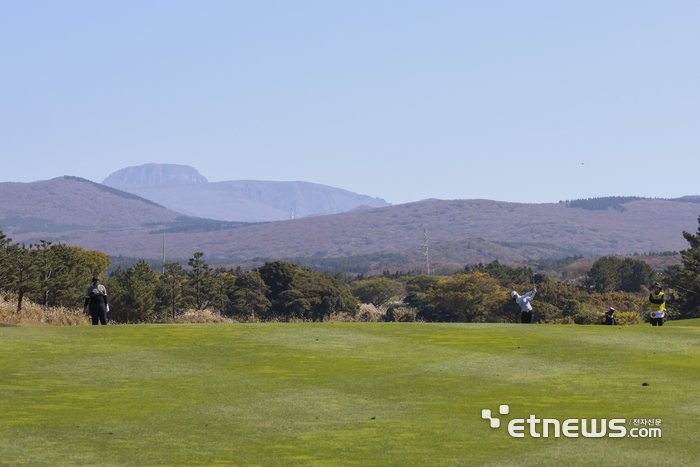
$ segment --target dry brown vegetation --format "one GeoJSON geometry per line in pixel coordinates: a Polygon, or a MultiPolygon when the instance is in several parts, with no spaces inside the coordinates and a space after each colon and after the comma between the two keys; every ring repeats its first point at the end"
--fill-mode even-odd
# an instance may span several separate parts
{"type": "MultiPolygon", "coordinates": [[[[46,308],[24,299],[21,313],[16,313],[17,301],[12,296],[0,293],[0,323],[24,326],[60,326],[91,325],[90,315],[84,315],[82,309],[70,309],[62,307],[46,308]]],[[[214,323],[247,323],[280,322],[280,320],[262,321],[255,318],[232,318],[224,316],[215,311],[209,310],[198,311],[191,309],[177,315],[175,319],[169,316],[161,316],[155,315],[140,324],[191,324],[214,323]]],[[[335,314],[325,319],[326,322],[381,321],[381,317],[385,310],[375,308],[371,305],[362,305],[371,308],[371,319],[360,319],[360,313],[355,317],[346,313],[335,314]]],[[[305,320],[294,319],[289,322],[305,322],[305,320]]]]}
{"type": "MultiPolygon", "coordinates": [[[[203,251],[208,257],[247,260],[255,258],[308,257],[318,253],[330,258],[381,252],[403,253],[412,261],[420,262],[424,228],[428,228],[431,256],[434,261],[475,262],[489,262],[495,259],[508,262],[578,253],[585,254],[630,254],[637,252],[681,250],[687,246],[680,232],[694,230],[700,208],[697,204],[655,200],[643,200],[627,203],[628,211],[591,211],[566,207],[562,204],[521,204],[474,200],[458,201],[432,201],[250,226],[226,231],[168,235],[166,239],[167,256],[188,257],[195,251],[203,251]],[[658,223],[649,223],[649,212],[654,212],[658,223]]],[[[163,238],[147,233],[146,229],[130,229],[103,233],[77,232],[67,243],[114,254],[141,257],[159,257],[163,238]]]]}
{"type": "MultiPolygon", "coordinates": [[[[196,251],[203,251],[207,258],[229,258],[242,261],[260,257],[270,258],[323,256],[340,257],[381,252],[401,253],[416,263],[422,262],[423,229],[428,228],[431,260],[435,262],[486,263],[496,259],[502,262],[519,262],[531,259],[579,253],[593,255],[640,253],[654,251],[678,251],[688,246],[680,232],[696,230],[700,204],[683,202],[646,199],[625,203],[626,211],[569,208],[563,203],[535,204],[510,203],[485,200],[432,200],[344,213],[253,225],[225,231],[168,234],[166,240],[166,256],[188,258],[196,251]]],[[[101,230],[77,230],[58,232],[42,232],[2,229],[17,241],[41,238],[57,239],[69,244],[110,254],[157,259],[162,253],[162,236],[148,234],[155,227],[143,223],[173,221],[178,214],[137,200],[125,199],[97,189],[90,184],[61,178],[33,184],[0,183],[0,219],[32,213],[33,217],[49,219],[58,224],[78,224],[101,230]]]]}
{"type": "Polygon", "coordinates": [[[0,322],[10,324],[30,326],[52,325],[57,326],[72,326],[80,324],[86,325],[90,324],[89,319],[83,319],[81,324],[81,318],[83,314],[82,310],[76,309],[70,309],[62,307],[48,308],[48,309],[27,300],[23,301],[22,311],[17,314],[17,300],[10,295],[0,294],[0,322]]]}
{"type": "MultiPolygon", "coordinates": [[[[70,226],[80,226],[84,229],[98,230],[102,231],[129,228],[141,228],[142,224],[152,222],[173,222],[179,214],[173,211],[134,199],[124,198],[99,189],[92,184],[62,177],[49,180],[30,183],[0,183],[0,230],[20,240],[42,234],[53,237],[71,237],[82,231],[70,229],[70,226]],[[43,232],[36,227],[28,229],[11,220],[17,217],[53,221],[54,226],[43,232]]],[[[82,230],[83,235],[90,230],[82,230]]]]}

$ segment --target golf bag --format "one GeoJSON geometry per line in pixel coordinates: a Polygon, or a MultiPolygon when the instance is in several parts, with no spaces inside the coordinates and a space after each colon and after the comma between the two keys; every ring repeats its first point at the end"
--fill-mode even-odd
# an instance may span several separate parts
{"type": "Polygon", "coordinates": [[[612,309],[606,312],[605,317],[605,325],[615,325],[617,324],[614,316],[615,311],[616,310],[612,309]]]}

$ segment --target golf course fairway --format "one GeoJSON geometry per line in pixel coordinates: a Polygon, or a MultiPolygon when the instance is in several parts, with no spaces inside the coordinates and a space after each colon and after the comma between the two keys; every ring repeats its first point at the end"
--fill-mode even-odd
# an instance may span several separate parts
{"type": "Polygon", "coordinates": [[[247,466],[569,466],[700,466],[700,320],[668,322],[663,328],[645,325],[613,326],[474,324],[344,323],[147,325],[48,327],[0,327],[0,465],[35,466],[83,465],[88,466],[234,465],[247,466]],[[511,419],[528,419],[533,414],[538,419],[625,419],[626,437],[533,437],[526,423],[522,439],[509,436],[508,424],[511,419]],[[632,428],[649,429],[641,420],[661,429],[661,437],[631,437],[632,428]],[[482,409],[489,409],[501,422],[497,429],[482,417],[482,409]],[[509,414],[499,415],[499,406],[508,404],[509,414]]]}

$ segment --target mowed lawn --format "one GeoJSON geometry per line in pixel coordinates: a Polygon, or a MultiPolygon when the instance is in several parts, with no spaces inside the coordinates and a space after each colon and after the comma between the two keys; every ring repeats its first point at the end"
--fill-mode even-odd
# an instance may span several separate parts
{"type": "Polygon", "coordinates": [[[0,327],[0,465],[103,465],[118,466],[169,465],[453,466],[468,465],[511,466],[700,465],[700,321],[671,322],[659,329],[646,325],[623,327],[560,325],[358,323],[280,324],[142,325],[95,327],[0,327]],[[511,418],[528,418],[531,413],[539,418],[662,419],[662,438],[510,438],[505,427],[511,418]],[[511,406],[499,429],[491,428],[480,412],[488,408],[496,415],[500,404],[511,406]]]}

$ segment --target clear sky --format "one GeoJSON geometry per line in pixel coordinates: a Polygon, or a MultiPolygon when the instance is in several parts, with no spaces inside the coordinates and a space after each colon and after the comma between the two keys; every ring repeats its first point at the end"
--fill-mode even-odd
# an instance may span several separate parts
{"type": "Polygon", "coordinates": [[[324,184],[379,197],[395,204],[430,198],[453,199],[483,198],[519,202],[555,202],[565,199],[618,195],[673,197],[700,192],[700,1],[355,1],[148,1],[0,1],[0,181],[26,182],[73,174],[99,182],[120,168],[154,162],[192,165],[210,180],[299,180],[324,184]]]}

